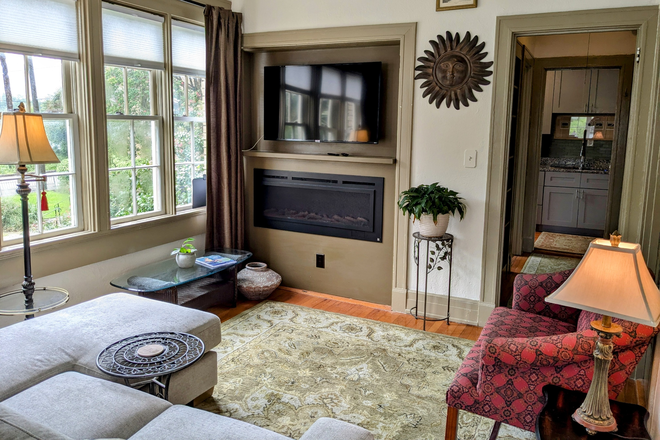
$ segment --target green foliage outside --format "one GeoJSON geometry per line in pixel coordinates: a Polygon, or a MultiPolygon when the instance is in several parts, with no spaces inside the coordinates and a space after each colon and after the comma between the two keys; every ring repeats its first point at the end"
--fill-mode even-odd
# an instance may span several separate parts
{"type": "Polygon", "coordinates": [[[438,215],[450,214],[454,215],[458,211],[461,221],[465,216],[466,206],[463,202],[464,198],[458,197],[458,193],[436,183],[429,185],[421,185],[402,192],[399,198],[398,205],[402,212],[411,216],[415,219],[420,219],[423,214],[429,214],[433,216],[434,223],[437,223],[437,219],[438,215]]]}

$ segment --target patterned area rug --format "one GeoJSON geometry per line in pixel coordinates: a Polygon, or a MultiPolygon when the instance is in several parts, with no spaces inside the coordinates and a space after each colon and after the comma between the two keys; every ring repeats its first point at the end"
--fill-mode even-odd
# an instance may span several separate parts
{"type": "Polygon", "coordinates": [[[542,232],[534,245],[535,249],[539,249],[559,252],[563,252],[583,255],[586,251],[590,242],[594,240],[596,237],[581,236],[546,232],[542,232]]]}
{"type": "MultiPolygon", "coordinates": [[[[362,426],[374,433],[377,440],[421,440],[444,439],[446,413],[445,392],[456,371],[473,344],[471,341],[284,303],[266,301],[222,324],[222,343],[214,348],[218,355],[218,382],[213,395],[198,407],[202,409],[248,422],[297,439],[320,417],[332,417],[362,426]]],[[[463,440],[478,440],[488,438],[493,421],[461,411],[459,422],[459,438],[463,440]]],[[[532,433],[502,425],[499,439],[535,439],[532,433]]]]}
{"type": "Polygon", "coordinates": [[[581,260],[580,258],[566,257],[533,253],[528,258],[520,273],[531,274],[538,274],[549,273],[567,270],[575,268],[581,260]]]}

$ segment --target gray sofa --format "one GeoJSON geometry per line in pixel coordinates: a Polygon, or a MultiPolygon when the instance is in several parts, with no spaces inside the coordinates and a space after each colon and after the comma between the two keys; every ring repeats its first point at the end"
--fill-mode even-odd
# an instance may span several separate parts
{"type": "MultiPolygon", "coordinates": [[[[213,388],[217,380],[217,357],[211,349],[220,342],[220,320],[213,314],[122,293],[116,293],[0,329],[0,440],[44,439],[53,440],[116,438],[136,440],[160,439],[179,440],[287,440],[284,436],[246,423],[189,407],[184,405],[213,388]],[[96,357],[101,350],[113,342],[137,334],[156,331],[186,332],[198,337],[205,343],[205,355],[190,367],[171,375],[169,402],[125,385],[121,380],[104,374],[96,366],[96,357]]],[[[370,432],[358,427],[335,419],[318,419],[300,440],[374,440],[370,432]]]]}

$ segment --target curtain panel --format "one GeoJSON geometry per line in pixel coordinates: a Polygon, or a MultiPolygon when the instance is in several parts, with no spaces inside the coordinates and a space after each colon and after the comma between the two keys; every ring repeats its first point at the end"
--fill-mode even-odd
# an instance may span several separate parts
{"type": "Polygon", "coordinates": [[[245,240],[245,220],[242,151],[242,46],[243,42],[242,25],[242,14],[214,6],[205,6],[206,44],[206,108],[207,130],[207,212],[206,251],[221,248],[243,249],[245,240]]]}

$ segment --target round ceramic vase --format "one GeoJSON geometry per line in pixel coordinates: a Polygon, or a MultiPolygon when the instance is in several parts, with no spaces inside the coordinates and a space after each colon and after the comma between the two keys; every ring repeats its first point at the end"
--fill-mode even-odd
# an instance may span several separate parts
{"type": "Polygon", "coordinates": [[[194,266],[196,258],[196,253],[187,253],[183,254],[178,252],[175,256],[176,264],[181,268],[190,268],[194,266]]]}
{"type": "Polygon", "coordinates": [[[251,300],[262,300],[268,297],[280,284],[282,280],[281,276],[274,271],[268,268],[267,264],[259,262],[253,262],[247,264],[245,268],[238,273],[237,278],[238,288],[242,295],[251,300]]]}
{"type": "Polygon", "coordinates": [[[437,223],[434,223],[432,215],[428,214],[423,214],[419,220],[419,231],[422,236],[429,237],[439,237],[443,236],[446,232],[448,226],[450,214],[437,215],[437,223]]]}

